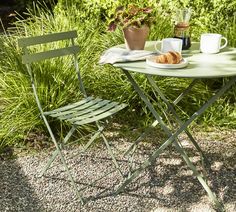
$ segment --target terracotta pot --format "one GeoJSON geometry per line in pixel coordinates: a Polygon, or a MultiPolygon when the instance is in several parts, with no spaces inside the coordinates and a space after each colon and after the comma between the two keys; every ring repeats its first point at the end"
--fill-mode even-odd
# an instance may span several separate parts
{"type": "Polygon", "coordinates": [[[145,45],[145,43],[149,33],[149,27],[145,25],[144,26],[140,28],[130,27],[123,29],[123,31],[125,42],[126,48],[130,50],[143,50],[145,45]]]}

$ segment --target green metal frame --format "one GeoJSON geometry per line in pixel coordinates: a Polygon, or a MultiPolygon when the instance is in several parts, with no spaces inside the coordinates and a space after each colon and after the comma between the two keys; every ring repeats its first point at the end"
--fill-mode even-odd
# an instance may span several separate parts
{"type": "MultiPolygon", "coordinates": [[[[183,132],[185,132],[195,147],[199,152],[204,162],[208,159],[205,157],[203,152],[187,128],[195,119],[199,116],[211,105],[233,85],[236,81],[236,77],[233,77],[213,96],[197,111],[185,122],[181,121],[177,115],[174,107],[191,89],[197,82],[197,79],[193,80],[191,84],[177,97],[175,101],[171,104],[161,91],[151,76],[152,75],[145,74],[154,92],[158,93],[163,101],[167,106],[168,110],[172,113],[176,120],[179,126],[179,127],[173,134],[167,124],[162,120],[161,116],[153,106],[149,100],[148,97],[128,71],[124,67],[123,71],[134,88],[154,116],[155,120],[151,126],[152,127],[147,128],[145,132],[139,136],[137,140],[131,146],[125,154],[127,155],[131,152],[132,155],[136,148],[138,143],[145,137],[148,132],[154,128],[158,123],[168,137],[168,138],[161,146],[152,153],[150,157],[141,164],[137,169],[132,171],[128,176],[124,182],[120,185],[116,191],[116,195],[123,191],[125,187],[149,166],[153,163],[156,159],[169,145],[173,145],[183,158],[187,165],[193,172],[206,191],[210,198],[217,208],[223,209],[223,205],[218,201],[214,192],[212,192],[206,181],[205,176],[198,171],[189,158],[177,137],[183,132]]],[[[163,113],[168,112],[166,111],[162,111],[163,113]]]]}
{"type": "MultiPolygon", "coordinates": [[[[127,106],[126,104],[116,102],[112,102],[108,100],[96,99],[93,97],[88,97],[83,84],[80,73],[77,56],[80,48],[75,44],[75,40],[77,37],[77,31],[70,31],[66,32],[54,33],[46,35],[18,39],[18,44],[23,50],[22,61],[26,66],[30,78],[34,96],[42,118],[47,128],[56,149],[53,153],[47,164],[41,173],[41,177],[51,167],[53,162],[57,156],[59,156],[64,167],[79,199],[83,203],[85,202],[80,192],[86,188],[79,189],[74,180],[62,152],[63,145],[66,145],[78,126],[90,123],[95,123],[98,129],[93,135],[87,143],[83,151],[86,151],[92,144],[97,137],[101,137],[105,144],[109,154],[110,155],[115,166],[115,171],[118,171],[123,178],[123,175],[117,161],[105,136],[103,132],[105,128],[105,125],[100,126],[100,120],[109,118],[127,106]],[[38,62],[47,59],[64,56],[71,55],[74,62],[75,70],[77,74],[81,91],[84,97],[84,99],[76,103],[72,104],[50,111],[44,112],[38,97],[34,73],[31,67],[32,63],[38,62]],[[64,138],[61,145],[59,144],[55,137],[47,120],[46,116],[50,116],[69,123],[71,123],[72,127],[64,138]],[[71,45],[63,48],[33,53],[28,50],[30,46],[40,45],[61,40],[70,40],[71,45]]],[[[111,173],[106,173],[102,178],[106,176],[111,173]]],[[[107,126],[109,123],[107,119],[106,124],[107,126]]]]}
{"type": "MultiPolygon", "coordinates": [[[[197,80],[195,79],[191,82],[189,86],[175,99],[172,104],[169,101],[164,95],[157,85],[153,79],[151,75],[146,75],[147,78],[152,88],[154,93],[157,92],[157,93],[165,103],[167,106],[167,111],[163,111],[163,107],[157,102],[156,102],[159,107],[161,108],[162,112],[166,114],[166,112],[171,112],[179,125],[182,125],[182,122],[178,116],[174,108],[174,106],[178,104],[184,96],[186,96],[191,89],[197,82],[197,80]]],[[[126,156],[127,155],[132,151],[133,154],[137,146],[146,136],[149,132],[149,131],[154,129],[158,124],[158,122],[159,121],[155,120],[150,127],[147,128],[135,141],[125,153],[124,155],[126,156]]],[[[188,129],[184,129],[185,133],[186,133],[190,140],[199,152],[202,159],[202,164],[204,167],[206,163],[207,164],[209,165],[209,161],[208,160],[205,156],[203,152],[191,134],[188,129]]],[[[170,118],[166,115],[165,117],[168,119],[170,118]]],[[[169,123],[171,123],[170,120],[169,123]]]]}

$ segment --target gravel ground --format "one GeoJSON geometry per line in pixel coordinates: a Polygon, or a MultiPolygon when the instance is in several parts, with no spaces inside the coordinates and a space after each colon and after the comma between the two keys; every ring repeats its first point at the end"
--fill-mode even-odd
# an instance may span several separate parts
{"type": "MultiPolygon", "coordinates": [[[[183,161],[178,153],[171,147],[163,152],[160,157],[155,163],[155,167],[149,168],[133,181],[123,193],[116,196],[112,195],[112,193],[122,179],[118,173],[114,172],[94,185],[87,188],[83,193],[88,202],[83,206],[77,201],[66,175],[60,165],[58,159],[54,164],[56,165],[47,172],[45,177],[38,178],[39,173],[45,165],[50,153],[45,152],[41,152],[34,155],[20,156],[13,160],[4,160],[0,161],[0,211],[22,211],[31,212],[44,211],[63,212],[86,211],[92,212],[105,211],[127,211],[138,212],[146,211],[150,212],[159,211],[167,212],[172,211],[215,211],[212,206],[205,191],[183,161]]],[[[208,182],[217,195],[222,201],[225,207],[226,211],[236,212],[236,173],[235,168],[236,156],[236,131],[218,131],[206,133],[197,133],[196,139],[210,160],[211,166],[208,172],[208,182]]],[[[92,148],[86,153],[68,160],[79,187],[86,185],[94,179],[104,174],[105,170],[112,170],[112,163],[103,145],[98,145],[92,148]]],[[[118,133],[113,131],[107,136],[116,135],[111,144],[123,171],[127,171],[127,158],[123,158],[121,153],[132,143],[117,136],[118,133]]],[[[136,165],[143,161],[159,144],[150,144],[150,140],[159,140],[157,135],[153,132],[139,147],[135,156],[136,165]]],[[[182,143],[195,165],[200,169],[200,159],[199,155],[196,151],[187,141],[185,136],[181,135],[182,143]]],[[[67,158],[79,151],[79,147],[63,150],[67,158]]]]}

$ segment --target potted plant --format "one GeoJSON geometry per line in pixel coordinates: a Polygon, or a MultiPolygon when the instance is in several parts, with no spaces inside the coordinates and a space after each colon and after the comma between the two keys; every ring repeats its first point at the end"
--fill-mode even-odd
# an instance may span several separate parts
{"type": "Polygon", "coordinates": [[[132,4],[125,8],[122,6],[117,8],[110,21],[108,30],[111,31],[115,31],[117,27],[122,27],[126,46],[127,49],[132,50],[140,50],[144,49],[146,39],[147,39],[149,33],[149,29],[151,24],[154,20],[153,14],[153,10],[149,7],[145,7],[141,8],[137,6],[132,4]]]}

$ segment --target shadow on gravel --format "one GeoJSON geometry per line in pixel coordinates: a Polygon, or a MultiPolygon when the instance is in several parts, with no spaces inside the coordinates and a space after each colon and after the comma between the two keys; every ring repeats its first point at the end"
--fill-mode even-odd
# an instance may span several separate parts
{"type": "Polygon", "coordinates": [[[17,163],[16,160],[0,160],[0,211],[8,211],[31,212],[36,212],[43,211],[43,207],[40,204],[33,190],[29,184],[27,178],[23,172],[21,168],[17,163]]]}
{"type": "MultiPolygon", "coordinates": [[[[145,180],[141,177],[137,178],[135,183],[127,188],[121,195],[132,197],[135,197],[141,200],[140,205],[143,199],[152,199],[158,201],[160,205],[168,208],[170,205],[174,208],[179,208],[186,210],[191,205],[197,205],[207,193],[206,192],[196,177],[193,176],[190,170],[179,155],[175,153],[168,154],[164,153],[161,157],[161,161],[157,161],[155,167],[149,167],[144,175],[147,179],[145,180]],[[162,161],[171,158],[177,161],[182,160],[180,164],[171,164],[162,161]],[[145,190],[147,191],[145,193],[141,192],[145,190]]],[[[220,152],[210,153],[205,154],[210,161],[211,168],[207,169],[207,175],[208,183],[217,196],[217,198],[225,204],[229,204],[234,205],[234,209],[231,211],[236,211],[236,200],[235,196],[236,192],[236,186],[235,182],[236,176],[235,168],[236,160],[236,154],[235,152],[227,156],[220,152]]],[[[200,159],[194,162],[194,165],[197,165],[198,170],[201,170],[200,159]]],[[[189,147],[188,152],[192,155],[197,155],[196,151],[189,147]]],[[[150,210],[152,207],[150,203],[150,210]]]]}

